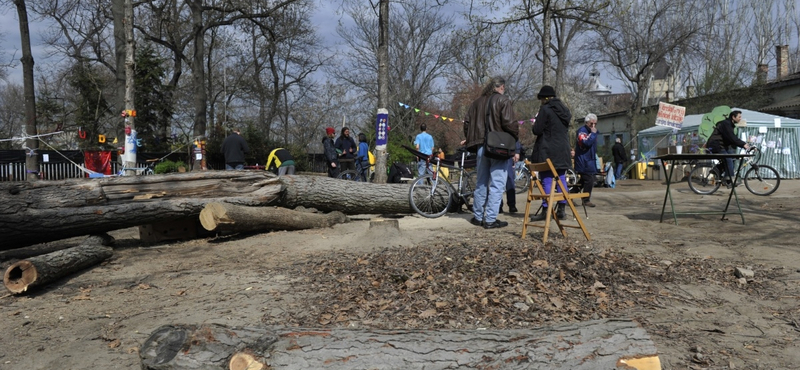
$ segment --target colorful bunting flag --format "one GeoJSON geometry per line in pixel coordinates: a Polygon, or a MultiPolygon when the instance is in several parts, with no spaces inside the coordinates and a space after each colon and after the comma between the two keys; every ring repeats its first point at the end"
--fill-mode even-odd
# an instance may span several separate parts
{"type": "MultiPolygon", "coordinates": [[[[440,116],[443,121],[448,121],[448,119],[451,123],[454,119],[449,117],[433,114],[436,119],[440,118],[440,116]]],[[[410,106],[399,101],[399,105],[407,109],[411,108],[410,106]]],[[[535,123],[536,117],[535,117],[528,119],[532,123],[531,124],[535,123]]],[[[517,124],[524,125],[526,120],[520,120],[517,124]]],[[[413,108],[415,112],[415,113],[419,113],[422,111],[418,108],[413,108]]],[[[424,113],[426,117],[432,114],[428,112],[421,112],[424,113]]]]}

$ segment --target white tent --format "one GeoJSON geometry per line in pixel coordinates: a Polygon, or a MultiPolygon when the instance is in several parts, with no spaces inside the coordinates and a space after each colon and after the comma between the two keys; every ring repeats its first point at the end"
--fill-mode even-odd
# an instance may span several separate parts
{"type": "MultiPolygon", "coordinates": [[[[800,124],[800,120],[791,118],[778,116],[740,108],[731,108],[742,112],[742,116],[746,121],[746,127],[739,129],[739,135],[743,140],[760,145],[763,156],[760,162],[775,167],[784,178],[800,178],[800,124]]],[[[678,131],[670,127],[656,126],[640,131],[638,135],[639,150],[647,159],[667,151],[667,148],[672,147],[670,151],[678,151],[677,147],[681,146],[680,152],[693,153],[698,152],[704,143],[697,135],[703,114],[686,115],[681,127],[678,131]]]]}

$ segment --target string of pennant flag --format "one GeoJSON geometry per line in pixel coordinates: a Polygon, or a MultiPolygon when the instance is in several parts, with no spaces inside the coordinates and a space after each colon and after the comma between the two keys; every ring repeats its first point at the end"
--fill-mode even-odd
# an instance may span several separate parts
{"type": "MultiPolygon", "coordinates": [[[[400,106],[406,109],[413,109],[417,113],[423,114],[426,116],[434,115],[432,116],[437,119],[441,118],[444,121],[450,121],[450,122],[454,121],[454,118],[443,116],[445,115],[440,115],[429,113],[431,112],[423,111],[418,108],[410,106],[401,102],[398,102],[399,106],[400,106]]],[[[519,120],[518,123],[519,125],[523,125],[525,122],[530,121],[532,125],[535,122],[536,118],[534,117],[527,120],[519,120]]],[[[460,121],[463,122],[463,120],[460,121]]]]}

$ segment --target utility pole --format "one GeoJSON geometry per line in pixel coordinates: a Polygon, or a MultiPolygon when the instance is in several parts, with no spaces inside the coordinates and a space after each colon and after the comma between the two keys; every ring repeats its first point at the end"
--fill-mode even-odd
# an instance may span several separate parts
{"type": "Polygon", "coordinates": [[[375,177],[374,181],[377,183],[386,183],[387,179],[387,155],[386,151],[388,140],[388,118],[389,72],[388,68],[389,56],[388,46],[389,8],[389,0],[380,0],[379,11],[378,70],[378,82],[379,86],[378,97],[378,104],[376,124],[376,144],[375,155],[376,159],[375,168],[375,177]]]}

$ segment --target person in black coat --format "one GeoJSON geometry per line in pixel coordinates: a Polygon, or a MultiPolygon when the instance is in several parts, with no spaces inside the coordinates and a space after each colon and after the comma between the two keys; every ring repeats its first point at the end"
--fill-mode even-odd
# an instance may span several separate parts
{"type": "Polygon", "coordinates": [[[626,159],[625,149],[622,143],[620,138],[616,138],[616,142],[612,148],[612,153],[614,158],[615,166],[615,178],[618,179],[622,176],[622,172],[626,159]]]}
{"type": "MultiPolygon", "coordinates": [[[[532,132],[536,137],[530,161],[536,163],[545,162],[549,157],[558,174],[547,171],[538,173],[547,192],[558,175],[563,184],[566,184],[566,170],[572,167],[570,155],[571,148],[569,142],[568,131],[572,116],[569,110],[560,99],[556,98],[556,92],[552,86],[544,85],[536,97],[541,101],[541,106],[533,124],[532,132]]],[[[543,209],[540,213],[531,217],[532,221],[544,220],[549,206],[544,200],[542,204],[543,209]]],[[[566,201],[558,201],[556,218],[564,219],[566,201]]],[[[561,188],[557,186],[556,191],[561,193],[561,188]]]]}
{"type": "MultiPolygon", "coordinates": [[[[735,124],[741,121],[741,111],[735,110],[724,120],[717,122],[714,130],[708,140],[706,146],[712,153],[733,154],[737,153],[735,147],[740,147],[745,149],[749,149],[749,145],[735,135],[734,130],[735,124]]],[[[732,178],[735,174],[733,160],[732,158],[726,158],[726,180],[729,184],[732,178]]]]}
{"type": "Polygon", "coordinates": [[[225,159],[226,170],[241,170],[244,168],[245,158],[245,154],[249,152],[249,148],[244,138],[240,135],[240,131],[238,128],[234,128],[231,134],[225,138],[221,146],[221,150],[225,159]]]}

